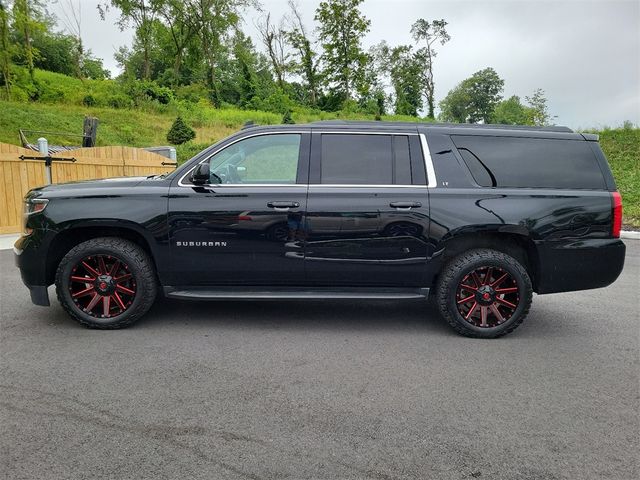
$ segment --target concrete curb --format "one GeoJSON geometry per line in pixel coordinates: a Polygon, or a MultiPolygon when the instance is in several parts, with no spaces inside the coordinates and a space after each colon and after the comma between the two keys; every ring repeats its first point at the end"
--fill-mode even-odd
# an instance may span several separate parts
{"type": "Polygon", "coordinates": [[[621,238],[624,239],[631,239],[640,240],[640,231],[621,231],[621,238]]]}

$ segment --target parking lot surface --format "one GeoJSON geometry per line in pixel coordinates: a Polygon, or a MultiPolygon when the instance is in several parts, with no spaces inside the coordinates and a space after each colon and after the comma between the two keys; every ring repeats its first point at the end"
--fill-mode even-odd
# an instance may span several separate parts
{"type": "Polygon", "coordinates": [[[423,301],[407,302],[326,301],[193,303],[161,300],[134,328],[118,331],[93,331],[82,328],[68,318],[51,293],[51,308],[32,306],[9,251],[0,251],[0,478],[13,479],[467,479],[639,479],[640,241],[628,240],[626,267],[618,282],[606,289],[536,297],[528,319],[513,335],[497,340],[474,340],[457,336],[438,316],[433,306],[423,301]]]}

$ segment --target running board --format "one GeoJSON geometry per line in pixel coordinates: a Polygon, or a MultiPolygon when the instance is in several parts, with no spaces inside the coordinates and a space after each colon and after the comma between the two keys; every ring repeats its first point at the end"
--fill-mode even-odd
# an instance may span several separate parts
{"type": "Polygon", "coordinates": [[[314,288],[238,287],[207,287],[203,288],[197,287],[177,287],[165,286],[164,290],[165,296],[169,298],[192,300],[231,300],[235,299],[250,300],[289,300],[312,299],[361,299],[384,300],[409,299],[425,299],[429,293],[429,288],[409,288],[405,289],[391,288],[324,288],[320,287],[314,288]]]}

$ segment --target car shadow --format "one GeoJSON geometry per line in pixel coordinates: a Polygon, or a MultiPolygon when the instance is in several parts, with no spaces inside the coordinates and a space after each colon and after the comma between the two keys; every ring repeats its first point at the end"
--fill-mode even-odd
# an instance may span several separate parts
{"type": "Polygon", "coordinates": [[[291,330],[386,331],[414,331],[424,333],[439,333],[449,335],[456,335],[440,317],[434,305],[430,302],[423,300],[396,301],[382,300],[293,300],[281,301],[275,300],[253,301],[188,301],[162,298],[157,300],[151,310],[136,324],[136,328],[149,328],[155,325],[161,325],[182,323],[192,326],[211,327],[229,329],[284,329],[291,330]]]}

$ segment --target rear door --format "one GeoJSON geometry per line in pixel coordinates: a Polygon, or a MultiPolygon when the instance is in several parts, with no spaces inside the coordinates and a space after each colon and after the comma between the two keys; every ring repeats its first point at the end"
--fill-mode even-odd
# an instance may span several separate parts
{"type": "Polygon", "coordinates": [[[310,134],[306,130],[288,131],[249,133],[245,136],[228,144],[205,159],[211,172],[210,185],[194,186],[186,173],[171,189],[168,210],[173,269],[169,285],[297,285],[304,280],[302,221],[306,206],[310,134]]]}
{"type": "Polygon", "coordinates": [[[306,214],[305,262],[308,282],[314,285],[387,286],[423,286],[429,224],[429,201],[420,139],[415,130],[396,132],[347,131],[315,131],[312,135],[312,147],[309,189],[306,214]]]}

